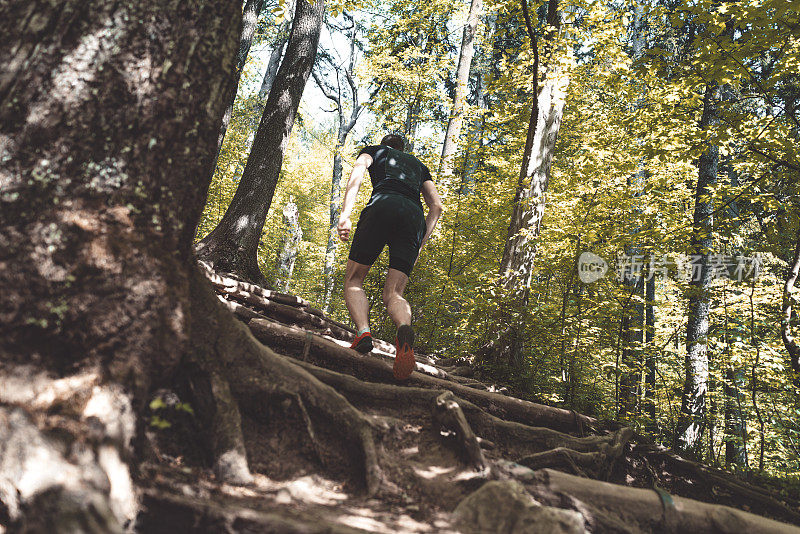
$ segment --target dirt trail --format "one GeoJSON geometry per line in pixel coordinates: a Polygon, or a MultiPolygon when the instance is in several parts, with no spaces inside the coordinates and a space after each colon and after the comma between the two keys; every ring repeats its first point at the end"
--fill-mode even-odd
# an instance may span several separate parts
{"type": "Polygon", "coordinates": [[[326,393],[351,408],[356,419],[336,420],[306,394],[288,395],[278,402],[241,402],[241,426],[252,480],[243,485],[221,484],[208,466],[208,453],[192,445],[191,434],[203,429],[177,402],[186,392],[168,392],[158,415],[172,423],[168,429],[149,431],[153,459],[142,467],[144,512],[136,525],[143,532],[213,531],[340,532],[684,532],[689,530],[723,532],[799,532],[800,508],[773,491],[741,481],[727,473],[684,460],[668,450],[650,443],[621,425],[503,395],[471,377],[469,367],[417,354],[417,371],[402,385],[392,377],[393,345],[379,339],[373,352],[363,356],[348,348],[354,330],[331,319],[299,297],[278,293],[205,270],[218,297],[250,330],[257,339],[336,392],[326,393]]]}

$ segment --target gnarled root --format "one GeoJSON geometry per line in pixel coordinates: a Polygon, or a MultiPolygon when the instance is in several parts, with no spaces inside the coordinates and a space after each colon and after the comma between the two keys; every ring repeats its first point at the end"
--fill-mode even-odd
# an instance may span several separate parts
{"type": "Polygon", "coordinates": [[[625,447],[633,436],[633,432],[630,428],[625,427],[600,441],[595,441],[595,450],[582,452],[566,447],[559,447],[524,457],[517,462],[532,469],[568,467],[574,474],[586,477],[591,475],[595,478],[605,480],[609,478],[615,463],[623,454],[625,447]]]}
{"type": "MultiPolygon", "coordinates": [[[[624,450],[624,446],[631,438],[633,434],[627,427],[606,436],[592,436],[581,438],[562,433],[546,428],[528,426],[520,423],[505,421],[486,412],[478,406],[456,396],[448,391],[444,397],[456,402],[465,419],[466,423],[479,443],[484,442],[491,444],[487,449],[496,445],[511,448],[527,448],[538,451],[562,448],[578,453],[601,455],[605,458],[618,458],[624,450]]],[[[364,382],[351,376],[315,366],[309,363],[298,362],[302,367],[319,379],[354,401],[367,402],[372,405],[405,406],[415,406],[424,409],[437,401],[444,394],[440,390],[364,382]]],[[[542,462],[541,466],[551,466],[542,462]]],[[[607,466],[611,469],[611,461],[607,466]]]]}
{"type": "Polygon", "coordinates": [[[248,467],[246,452],[241,426],[241,417],[238,404],[231,394],[229,383],[212,361],[198,362],[193,361],[184,365],[189,388],[192,396],[191,403],[197,408],[197,412],[203,420],[204,426],[212,429],[210,447],[214,462],[214,471],[218,479],[233,484],[246,484],[252,482],[253,478],[248,467]]]}
{"type": "Polygon", "coordinates": [[[218,470],[226,481],[234,483],[246,482],[248,474],[241,468],[245,453],[238,420],[238,409],[258,415],[264,406],[278,398],[294,398],[308,422],[305,430],[312,429],[309,411],[340,434],[345,442],[358,445],[363,463],[366,492],[370,495],[377,493],[382,481],[375,441],[376,425],[332,388],[322,383],[290,360],[278,355],[255,340],[245,326],[234,319],[219,303],[199,271],[194,274],[192,293],[192,306],[194,323],[192,341],[194,350],[187,362],[189,369],[202,370],[211,386],[204,389],[214,392],[207,400],[199,405],[203,417],[212,423],[215,460],[218,470]],[[225,453],[235,462],[226,461],[225,453]]]}
{"type": "MultiPolygon", "coordinates": [[[[415,372],[408,381],[408,385],[426,388],[451,391],[460,398],[475,404],[495,415],[529,425],[544,426],[564,431],[574,431],[578,426],[591,429],[597,427],[599,423],[595,419],[566,410],[543,405],[469,387],[465,385],[415,372]]],[[[333,367],[363,380],[388,383],[394,382],[391,366],[385,362],[368,355],[362,356],[350,349],[337,344],[327,339],[314,335],[310,343],[309,361],[324,367],[333,367]]],[[[279,346],[284,348],[288,356],[296,356],[303,353],[303,349],[308,342],[304,330],[285,326],[270,320],[254,319],[248,322],[249,328],[258,339],[270,346],[279,346]]]]}
{"type": "Polygon", "coordinates": [[[549,505],[572,507],[583,514],[592,531],[609,532],[708,532],[733,533],[750,532],[784,534],[800,532],[798,528],[725,506],[714,505],[670,495],[662,491],[634,488],[578,477],[550,469],[543,469],[529,474],[525,481],[528,491],[537,499],[549,505]]]}
{"type": "Polygon", "coordinates": [[[469,459],[469,463],[478,471],[486,471],[487,465],[477,437],[470,427],[457,401],[451,392],[447,391],[437,397],[434,404],[433,417],[440,427],[454,432],[459,443],[469,459]]]}
{"type": "MultiPolygon", "coordinates": [[[[800,525],[800,515],[796,507],[787,505],[780,494],[755,485],[746,483],[732,474],[684,459],[664,448],[637,444],[632,451],[632,456],[638,456],[654,467],[650,475],[655,477],[654,483],[662,483],[671,482],[673,486],[680,484],[680,480],[684,478],[700,488],[704,488],[703,492],[713,496],[718,501],[728,498],[730,503],[745,502],[757,505],[760,510],[768,511],[769,515],[800,525]],[[660,480],[659,473],[669,473],[672,481],[660,480]]],[[[695,495],[696,491],[689,491],[690,496],[703,499],[703,495],[695,495]]]]}

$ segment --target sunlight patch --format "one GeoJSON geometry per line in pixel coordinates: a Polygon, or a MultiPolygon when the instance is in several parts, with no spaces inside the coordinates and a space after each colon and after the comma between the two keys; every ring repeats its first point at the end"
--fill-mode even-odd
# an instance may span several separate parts
{"type": "Polygon", "coordinates": [[[348,495],[339,490],[339,485],[332,481],[316,476],[312,475],[297,479],[287,483],[281,491],[286,490],[291,499],[311,504],[330,505],[334,505],[347,499],[348,495]]]}
{"type": "Polygon", "coordinates": [[[455,467],[449,467],[431,466],[426,469],[415,467],[413,469],[416,475],[422,478],[428,479],[432,479],[451,472],[455,470],[455,467]]]}
{"type": "Polygon", "coordinates": [[[243,230],[248,226],[249,220],[249,216],[245,215],[242,215],[237,221],[235,225],[235,230],[238,232],[243,230]]]}
{"type": "Polygon", "coordinates": [[[401,450],[401,454],[408,456],[415,455],[419,454],[419,448],[418,446],[414,446],[409,448],[403,449],[401,450]]]}

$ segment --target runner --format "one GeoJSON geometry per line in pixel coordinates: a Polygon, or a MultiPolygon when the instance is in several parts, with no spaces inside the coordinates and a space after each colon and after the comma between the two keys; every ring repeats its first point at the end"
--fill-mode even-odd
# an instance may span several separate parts
{"type": "Polygon", "coordinates": [[[404,152],[405,142],[401,136],[390,134],[383,138],[380,145],[367,146],[359,154],[347,185],[337,229],[341,241],[348,241],[352,225],[350,216],[357,194],[368,169],[373,188],[370,200],[361,213],[351,247],[345,275],[344,294],[345,302],[358,331],[357,336],[351,347],[361,353],[368,353],[373,346],[368,320],[369,306],[362,282],[385,245],[389,245],[389,267],[383,291],[383,301],[391,318],[397,326],[396,356],[393,368],[394,376],[399,380],[406,380],[415,368],[413,348],[415,335],[411,323],[411,307],[402,296],[411,272],[422,247],[429,239],[443,211],[441,201],[428,168],[412,155],[404,152]],[[427,217],[423,215],[420,193],[428,207],[427,217]]]}

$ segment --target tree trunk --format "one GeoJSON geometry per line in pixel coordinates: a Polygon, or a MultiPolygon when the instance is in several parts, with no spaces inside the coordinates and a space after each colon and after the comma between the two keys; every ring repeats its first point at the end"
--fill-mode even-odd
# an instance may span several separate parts
{"type": "Polygon", "coordinates": [[[337,143],[334,155],[333,170],[331,181],[331,186],[329,212],[329,229],[323,271],[324,284],[323,311],[328,312],[332,296],[334,281],[335,260],[338,243],[338,238],[335,232],[338,221],[341,198],[342,160],[340,145],[337,143]]]}
{"type": "Polygon", "coordinates": [[[236,60],[235,72],[229,88],[228,99],[228,104],[223,115],[223,117],[218,138],[216,154],[212,165],[210,169],[210,175],[213,177],[226,132],[230,122],[235,101],[242,72],[247,59],[258,20],[265,4],[265,0],[247,0],[244,6],[243,12],[242,27],[239,40],[239,48],[236,60]]]}
{"type": "Polygon", "coordinates": [[[277,273],[275,285],[278,290],[286,292],[294,270],[299,244],[302,239],[302,230],[299,223],[299,211],[297,206],[291,199],[284,208],[283,213],[283,221],[286,226],[286,230],[282,242],[277,262],[277,273]]]}
{"type": "MultiPolygon", "coordinates": [[[[793,380],[796,384],[800,383],[800,345],[792,333],[792,320],[794,305],[798,299],[796,295],[798,290],[796,286],[797,280],[800,273],[800,221],[798,221],[798,228],[794,255],[788,271],[786,281],[784,285],[782,304],[783,315],[781,321],[781,333],[782,339],[790,358],[791,367],[793,374],[793,380]]],[[[797,311],[793,313],[797,316],[797,311]]]]}
{"type": "Polygon", "coordinates": [[[485,116],[483,112],[487,107],[484,91],[484,84],[481,73],[475,79],[474,98],[475,104],[480,111],[474,118],[471,127],[471,131],[465,153],[461,184],[458,191],[462,195],[468,195],[471,190],[471,185],[474,180],[474,174],[478,170],[481,157],[484,130],[485,126],[485,116]]]}
{"type": "Polygon", "coordinates": [[[725,373],[724,389],[725,401],[725,461],[728,466],[748,467],[747,453],[745,445],[746,435],[746,424],[742,411],[740,390],[744,387],[744,369],[728,369],[725,373]]]}
{"type": "Polygon", "coordinates": [[[652,273],[648,273],[652,275],[646,283],[645,294],[645,320],[646,324],[645,335],[645,377],[644,410],[647,417],[645,424],[645,429],[649,432],[653,434],[657,432],[655,391],[656,377],[656,349],[654,345],[655,333],[655,315],[654,311],[655,291],[655,277],[652,273]]]}
{"type": "Polygon", "coordinates": [[[284,55],[284,49],[287,42],[291,26],[290,20],[286,20],[281,26],[277,34],[259,90],[257,98],[251,114],[253,130],[258,127],[259,120],[263,114],[266,101],[277,74],[282,59],[284,55]]]}
{"type": "Polygon", "coordinates": [[[151,389],[174,376],[181,359],[192,352],[190,340],[201,318],[190,314],[191,244],[193,231],[203,209],[218,132],[234,62],[242,4],[189,0],[179,3],[147,0],[126,3],[84,0],[58,3],[15,1],[0,5],[0,20],[7,21],[0,50],[0,290],[0,448],[16,460],[12,470],[2,465],[0,497],[17,532],[120,532],[122,524],[133,519],[137,506],[128,464],[151,389]]]}
{"type": "Polygon", "coordinates": [[[219,224],[210,234],[201,240],[197,247],[198,256],[218,270],[232,273],[246,280],[263,283],[264,278],[258,266],[257,251],[262,231],[277,183],[285,150],[304,88],[315,59],[324,12],[324,1],[298,0],[294,20],[285,55],[269,94],[250,154],[237,190],[231,203],[219,224]]]}
{"type": "Polygon", "coordinates": [[[406,151],[410,153],[414,149],[416,133],[418,124],[420,102],[421,98],[420,91],[420,86],[418,85],[417,91],[407,107],[403,130],[403,136],[406,141],[406,151]]]}
{"type": "Polygon", "coordinates": [[[621,358],[622,364],[620,383],[620,410],[618,416],[621,420],[632,421],[638,412],[638,403],[641,387],[643,344],[644,308],[644,277],[640,274],[630,279],[626,279],[625,283],[629,288],[630,299],[623,313],[621,332],[623,349],[621,358]]]}
{"type": "MultiPolygon", "coordinates": [[[[685,358],[685,380],[677,440],[678,446],[684,450],[698,452],[705,424],[706,412],[706,395],[708,388],[709,371],[707,349],[707,337],[709,322],[711,273],[709,266],[709,257],[713,244],[713,210],[712,189],[717,179],[718,147],[710,142],[699,160],[691,245],[690,250],[695,260],[696,269],[691,270],[686,341],[687,351],[685,358]]],[[[716,118],[716,87],[706,86],[703,111],[700,126],[702,130],[709,130],[716,118]]]]}
{"type": "MultiPolygon", "coordinates": [[[[567,80],[555,67],[552,55],[559,23],[556,0],[550,0],[548,8],[548,36],[544,39],[545,51],[542,69],[545,81],[536,84],[533,105],[514,203],[514,207],[499,271],[507,287],[525,290],[530,286],[535,256],[535,240],[539,234],[544,214],[546,192],[548,187],[551,163],[564,109],[567,80]]],[[[538,79],[538,72],[533,74],[538,79]]]]}
{"type": "Polygon", "coordinates": [[[338,246],[338,238],[335,230],[338,222],[341,199],[341,185],[343,169],[342,151],[350,133],[355,126],[365,105],[359,102],[357,86],[355,80],[356,46],[357,30],[355,22],[350,15],[346,14],[352,23],[348,65],[344,67],[333,64],[337,72],[337,81],[343,76],[347,82],[346,90],[341,83],[337,83],[336,93],[329,87],[314,73],[315,80],[327,98],[331,100],[336,107],[338,119],[337,141],[334,150],[329,211],[329,224],[328,239],[323,270],[324,289],[323,302],[323,312],[328,313],[334,282],[334,272],[336,251],[338,246]],[[345,116],[345,96],[348,89],[350,93],[351,109],[349,118],[345,116]]]}
{"type": "Polygon", "coordinates": [[[465,23],[456,73],[456,84],[454,97],[443,145],[440,163],[439,176],[448,177],[453,174],[453,158],[456,151],[463,120],[463,111],[470,69],[474,53],[474,39],[479,19],[479,14],[482,9],[482,0],[471,0],[467,22],[465,23]]]}

